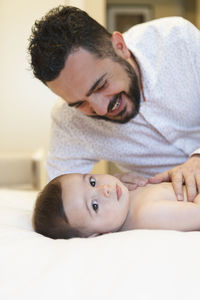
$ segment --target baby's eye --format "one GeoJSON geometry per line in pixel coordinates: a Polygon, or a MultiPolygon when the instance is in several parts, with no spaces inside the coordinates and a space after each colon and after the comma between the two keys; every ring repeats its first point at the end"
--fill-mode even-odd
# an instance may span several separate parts
{"type": "Polygon", "coordinates": [[[99,211],[98,210],[98,206],[99,208],[98,202],[95,200],[93,200],[92,203],[92,207],[95,212],[99,211]]]}
{"type": "Polygon", "coordinates": [[[91,176],[89,180],[91,186],[95,187],[96,183],[96,180],[91,176]]]}

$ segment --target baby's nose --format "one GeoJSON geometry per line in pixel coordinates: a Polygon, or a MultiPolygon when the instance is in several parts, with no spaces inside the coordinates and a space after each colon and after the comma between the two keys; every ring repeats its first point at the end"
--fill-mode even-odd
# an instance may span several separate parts
{"type": "Polygon", "coordinates": [[[99,187],[101,190],[104,196],[107,198],[110,196],[111,192],[111,190],[109,189],[111,189],[109,185],[106,184],[104,185],[99,186],[99,187]]]}

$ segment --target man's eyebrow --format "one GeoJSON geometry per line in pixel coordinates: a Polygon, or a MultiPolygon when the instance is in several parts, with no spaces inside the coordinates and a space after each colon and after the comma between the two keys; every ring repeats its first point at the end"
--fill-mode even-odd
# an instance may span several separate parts
{"type": "MultiPolygon", "coordinates": [[[[107,73],[104,73],[100,78],[95,81],[95,82],[89,90],[86,95],[86,97],[89,97],[93,92],[102,80],[103,80],[107,73]]],[[[85,101],[81,100],[76,102],[70,103],[68,103],[68,106],[73,107],[79,105],[83,102],[85,101]]]]}

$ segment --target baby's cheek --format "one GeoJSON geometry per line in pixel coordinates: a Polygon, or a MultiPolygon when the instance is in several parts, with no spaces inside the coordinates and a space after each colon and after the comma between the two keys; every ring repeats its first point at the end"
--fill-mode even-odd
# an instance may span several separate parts
{"type": "Polygon", "coordinates": [[[123,206],[121,209],[121,215],[124,220],[125,220],[128,214],[129,210],[129,204],[127,200],[126,204],[125,202],[123,206]]]}
{"type": "Polygon", "coordinates": [[[194,201],[195,203],[200,205],[200,194],[199,194],[195,197],[194,201]]]}

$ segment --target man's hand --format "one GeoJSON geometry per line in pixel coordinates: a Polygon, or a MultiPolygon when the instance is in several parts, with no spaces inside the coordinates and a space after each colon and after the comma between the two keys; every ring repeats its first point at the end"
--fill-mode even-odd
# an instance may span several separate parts
{"type": "Polygon", "coordinates": [[[149,182],[152,183],[168,182],[171,181],[176,195],[178,200],[182,202],[184,198],[183,193],[183,184],[185,184],[187,193],[188,201],[193,201],[195,197],[199,192],[200,194],[200,155],[196,154],[190,158],[183,164],[175,167],[165,172],[158,174],[153,177],[149,178],[149,182]]]}
{"type": "Polygon", "coordinates": [[[129,191],[135,190],[138,186],[144,186],[148,183],[148,179],[146,178],[133,173],[124,173],[120,174],[115,174],[114,176],[118,178],[119,180],[123,182],[123,184],[127,187],[129,191]]]}

